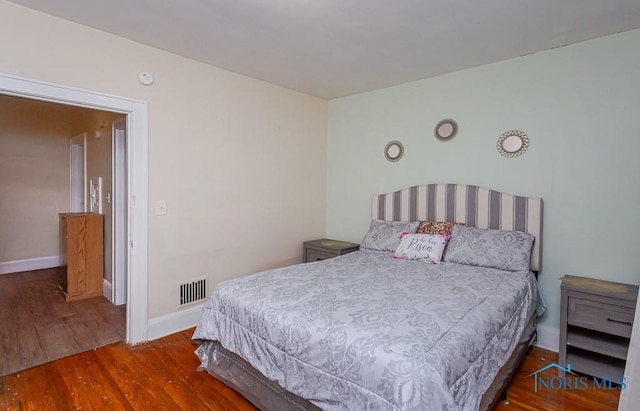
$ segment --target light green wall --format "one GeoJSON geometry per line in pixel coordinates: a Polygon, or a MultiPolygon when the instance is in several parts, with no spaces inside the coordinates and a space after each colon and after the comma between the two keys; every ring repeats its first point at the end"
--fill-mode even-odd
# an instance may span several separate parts
{"type": "Polygon", "coordinates": [[[566,273],[638,284],[640,278],[640,193],[640,52],[640,29],[578,44],[403,85],[330,101],[328,137],[328,204],[327,235],[332,238],[360,241],[369,226],[371,196],[418,184],[433,183],[461,183],[479,185],[510,193],[544,198],[543,267],[539,278],[550,308],[541,323],[557,329],[559,312],[559,278],[566,273]],[[499,134],[512,129],[524,130],[530,138],[530,147],[523,157],[512,159],[501,157],[495,148],[499,134]],[[433,129],[438,121],[450,117],[459,123],[459,133],[452,141],[440,142],[433,137],[433,129]],[[398,163],[390,163],[383,157],[383,149],[388,141],[397,139],[405,145],[405,155],[398,163]]]}

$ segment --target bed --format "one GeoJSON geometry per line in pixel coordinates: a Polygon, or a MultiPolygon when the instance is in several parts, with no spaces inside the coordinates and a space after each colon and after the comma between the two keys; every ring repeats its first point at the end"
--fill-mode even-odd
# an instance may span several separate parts
{"type": "Polygon", "coordinates": [[[243,395],[262,410],[378,410],[485,410],[495,402],[535,337],[536,320],[541,311],[535,274],[541,267],[542,198],[514,196],[476,186],[454,184],[430,184],[372,196],[372,222],[359,251],[328,260],[275,269],[220,283],[207,301],[193,337],[201,343],[196,352],[204,369],[243,395]],[[418,221],[456,222],[439,265],[415,259],[403,258],[399,242],[442,238],[439,233],[426,237],[403,232],[418,229],[418,221]]]}

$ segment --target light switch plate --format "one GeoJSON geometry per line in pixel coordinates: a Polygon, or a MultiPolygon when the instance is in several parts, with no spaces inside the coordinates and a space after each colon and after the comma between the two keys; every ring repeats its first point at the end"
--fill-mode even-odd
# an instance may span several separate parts
{"type": "Polygon", "coordinates": [[[158,215],[166,215],[167,213],[167,207],[166,200],[157,200],[156,203],[156,210],[155,214],[158,215]]]}

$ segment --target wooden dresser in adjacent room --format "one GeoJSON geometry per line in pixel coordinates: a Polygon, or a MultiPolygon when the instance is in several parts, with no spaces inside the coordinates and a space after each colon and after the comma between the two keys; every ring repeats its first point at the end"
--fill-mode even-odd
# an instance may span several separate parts
{"type": "Polygon", "coordinates": [[[66,266],[60,280],[60,287],[64,294],[67,302],[93,297],[102,296],[103,280],[103,215],[91,213],[60,213],[61,252],[64,257],[66,266]]]}

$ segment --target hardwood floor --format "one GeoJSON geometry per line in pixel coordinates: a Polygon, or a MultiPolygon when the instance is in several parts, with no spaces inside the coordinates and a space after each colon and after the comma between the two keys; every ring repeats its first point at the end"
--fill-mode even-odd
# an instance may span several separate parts
{"type": "MultiPolygon", "coordinates": [[[[621,391],[617,389],[599,389],[594,386],[593,382],[589,381],[588,388],[576,390],[564,389],[554,390],[545,388],[541,383],[538,389],[538,393],[534,392],[534,378],[531,374],[550,364],[558,362],[558,354],[534,346],[530,349],[516,374],[512,379],[507,389],[507,396],[508,404],[500,402],[494,407],[492,411],[524,410],[529,411],[538,411],[542,410],[549,411],[572,410],[580,411],[593,410],[605,411],[609,410],[616,411],[621,391]]],[[[537,375],[543,378],[559,377],[556,369],[549,369],[537,375]]]]}
{"type": "Polygon", "coordinates": [[[0,375],[8,374],[81,352],[124,340],[125,336],[126,306],[115,306],[103,297],[99,297],[67,303],[57,286],[61,268],[54,268],[20,273],[0,275],[0,375]]]}
{"type": "Polygon", "coordinates": [[[193,352],[197,346],[191,341],[192,329],[141,345],[133,346],[121,343],[111,345],[69,357],[18,373],[3,377],[0,381],[0,407],[5,406],[7,410],[65,410],[72,409],[95,410],[111,409],[116,410],[256,410],[253,406],[236,393],[204,372],[197,372],[198,360],[193,352]]]}
{"type": "MultiPolygon", "coordinates": [[[[244,411],[257,409],[240,395],[203,371],[197,371],[198,359],[193,353],[196,346],[191,340],[193,328],[158,340],[135,346],[118,343],[62,359],[18,373],[0,378],[0,409],[4,407],[8,410],[69,410],[73,409],[94,410],[112,409],[119,410],[212,410],[244,411]]],[[[514,410],[616,410],[619,394],[617,390],[606,391],[593,389],[582,391],[541,391],[536,394],[533,390],[533,378],[528,375],[544,366],[557,361],[557,354],[533,347],[514,378],[508,392],[509,404],[499,403],[493,411],[514,410]]],[[[548,376],[554,376],[553,370],[548,376]]]]}

